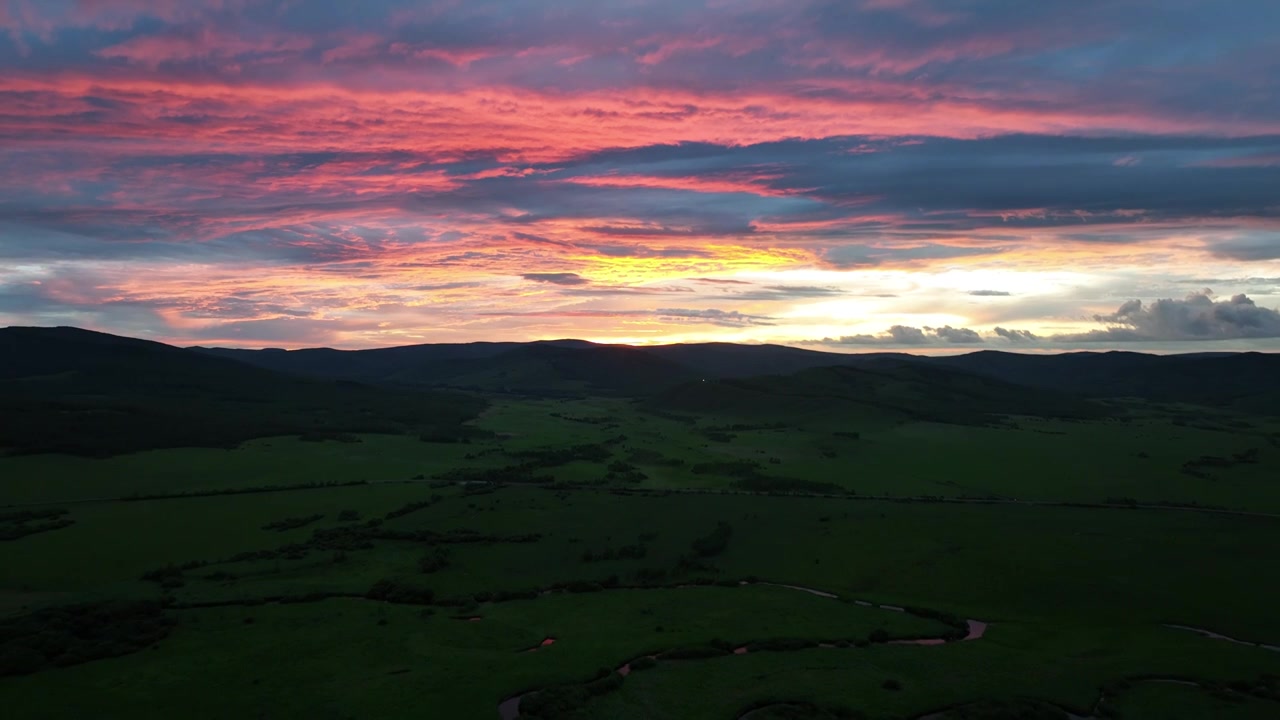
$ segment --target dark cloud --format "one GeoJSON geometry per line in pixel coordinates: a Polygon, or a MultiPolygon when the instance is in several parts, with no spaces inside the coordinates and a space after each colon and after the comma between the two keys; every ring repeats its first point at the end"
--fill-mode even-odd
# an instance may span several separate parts
{"type": "Polygon", "coordinates": [[[994,290],[976,290],[967,293],[972,296],[983,297],[1004,297],[1011,296],[1010,292],[994,290]]]}
{"type": "Polygon", "coordinates": [[[1038,341],[1039,337],[1030,331],[1017,329],[1009,329],[997,326],[993,329],[996,335],[1011,342],[1018,343],[1030,343],[1038,341]]]}
{"type": "Polygon", "coordinates": [[[708,309],[664,308],[653,310],[613,310],[569,309],[521,312],[483,312],[478,314],[487,317],[534,317],[557,318],[621,318],[652,317],[671,322],[705,323],[728,327],[743,327],[761,325],[772,325],[774,319],[766,316],[749,314],[734,310],[708,309]]]}
{"type": "Polygon", "coordinates": [[[769,301],[779,301],[838,297],[844,295],[845,291],[836,288],[817,286],[783,285],[769,285],[754,290],[739,292],[730,292],[731,296],[736,300],[769,301]]]}
{"type": "Polygon", "coordinates": [[[589,280],[574,273],[558,272],[560,273],[525,273],[520,276],[527,280],[536,282],[567,286],[576,286],[589,284],[589,280]]]}
{"type": "Polygon", "coordinates": [[[815,344],[840,345],[925,346],[923,345],[965,345],[982,343],[984,339],[975,331],[968,328],[957,328],[946,326],[939,328],[895,325],[878,335],[863,334],[833,338],[825,338],[815,344]]]}
{"type": "Polygon", "coordinates": [[[1208,249],[1216,257],[1232,260],[1251,262],[1256,261],[1264,261],[1280,259],[1280,232],[1263,235],[1252,235],[1211,244],[1208,249]]]}
{"type": "MultiPolygon", "coordinates": [[[[1101,343],[1124,344],[1243,340],[1280,338],[1280,311],[1259,306],[1244,294],[1218,301],[1205,292],[1190,295],[1181,300],[1163,299],[1148,303],[1135,299],[1124,303],[1113,313],[1095,315],[1092,319],[1108,327],[1081,333],[1067,333],[1043,336],[1024,330],[997,326],[991,331],[995,336],[1013,344],[1058,348],[1101,343]]],[[[810,344],[905,347],[934,345],[953,346],[984,343],[982,334],[969,328],[939,327],[918,327],[895,325],[879,335],[864,334],[823,339],[810,344]]]]}
{"type": "Polygon", "coordinates": [[[740,327],[758,325],[773,325],[773,318],[765,316],[745,314],[738,311],[728,311],[717,309],[703,309],[699,310],[691,309],[668,308],[656,310],[656,314],[667,319],[700,321],[730,327],[740,327]]]}
{"type": "Polygon", "coordinates": [[[938,339],[945,343],[952,344],[970,344],[981,343],[984,341],[977,332],[968,328],[954,328],[950,326],[945,326],[940,328],[933,328],[932,331],[938,339]]]}
{"type": "Polygon", "coordinates": [[[1197,293],[1180,300],[1163,299],[1147,304],[1137,299],[1122,304],[1114,313],[1094,316],[1094,320],[1110,327],[1085,333],[1056,335],[1049,338],[1054,341],[1101,342],[1197,341],[1272,338],[1280,337],[1280,314],[1277,310],[1258,306],[1253,300],[1242,294],[1217,302],[1208,293],[1197,293]]]}
{"type": "Polygon", "coordinates": [[[1102,3],[919,0],[854,4],[843,0],[694,4],[672,0],[641,3],[563,1],[551,11],[543,3],[516,1],[450,3],[374,0],[355,5],[327,2],[113,2],[29,3],[0,21],[13,48],[11,61],[48,71],[65,71],[98,61],[118,72],[151,62],[155,72],[222,77],[244,76],[265,83],[283,83],[307,70],[324,69],[334,82],[399,87],[423,82],[425,71],[450,82],[481,69],[499,83],[560,92],[614,87],[719,92],[792,84],[810,93],[888,95],[908,81],[932,101],[984,98],[974,88],[1008,87],[1004,103],[1020,109],[1038,103],[1060,111],[1080,106],[1119,104],[1125,110],[1153,108],[1174,115],[1270,117],[1277,105],[1270,92],[1249,93],[1250,79],[1275,68],[1267,30],[1280,22],[1280,14],[1271,0],[1233,0],[1230,13],[1205,0],[1160,4],[1157,23],[1150,0],[1118,0],[1102,3]],[[850,89],[835,80],[881,82],[850,89]]]}
{"type": "MultiPolygon", "coordinates": [[[[680,226],[674,227],[666,225],[624,226],[589,225],[582,228],[584,231],[605,236],[646,238],[655,237],[707,237],[749,235],[755,231],[744,219],[720,223],[709,218],[698,226],[680,226]]],[[[623,254],[624,249],[629,255],[632,248],[616,246],[599,246],[607,249],[602,251],[607,255],[610,248],[616,254],[623,254]]],[[[706,256],[705,251],[693,250],[694,256],[706,256]]]]}
{"type": "Polygon", "coordinates": [[[705,250],[691,247],[670,247],[654,248],[638,245],[583,244],[582,248],[609,257],[669,258],[700,258],[711,257],[711,253],[705,250]]]}
{"type": "Polygon", "coordinates": [[[803,344],[836,345],[909,345],[924,344],[926,340],[921,329],[903,326],[894,326],[881,335],[862,334],[823,338],[819,340],[807,341],[803,344]]]}
{"type": "Polygon", "coordinates": [[[467,281],[458,281],[460,282],[433,283],[405,286],[401,288],[421,292],[435,292],[480,287],[482,283],[467,281]]]}
{"type": "Polygon", "coordinates": [[[695,293],[692,288],[676,285],[648,286],[604,286],[597,285],[589,287],[567,289],[561,292],[566,296],[583,297],[638,296],[677,295],[695,293]]]}
{"type": "Polygon", "coordinates": [[[1280,277],[1239,277],[1235,278],[1190,278],[1184,281],[1189,284],[1203,287],[1221,285],[1225,284],[1230,285],[1255,284],[1266,285],[1280,285],[1280,277]]]}
{"type": "Polygon", "coordinates": [[[929,341],[924,331],[919,328],[899,325],[889,327],[888,336],[894,343],[909,344],[923,344],[929,341]]]}
{"type": "MultiPolygon", "coordinates": [[[[1122,137],[1068,137],[1044,135],[1007,135],[973,140],[922,137],[909,140],[854,137],[764,143],[723,148],[707,145],[644,148],[589,157],[568,173],[633,173],[678,179],[694,177],[708,181],[754,176],[761,193],[787,192],[822,204],[815,206],[785,206],[769,220],[849,218],[852,226],[835,231],[841,236],[858,235],[882,236],[886,222],[898,228],[917,224],[921,234],[982,227],[1053,227],[1110,226],[1070,233],[1072,240],[1119,245],[1144,239],[1142,234],[1114,228],[1162,219],[1251,216],[1273,218],[1280,216],[1269,188],[1280,182],[1280,166],[1221,168],[1197,165],[1202,159],[1264,149],[1280,153],[1280,135],[1241,138],[1136,136],[1122,137]],[[1117,167],[1117,157],[1147,157],[1139,166],[1117,167]],[[855,221],[867,213],[882,219],[860,227],[855,221]],[[887,221],[882,213],[896,213],[901,219],[887,221]]],[[[880,247],[840,249],[831,259],[835,265],[875,264],[880,247]]],[[[926,249],[916,251],[921,259],[935,257],[926,249]]]]}
{"type": "MultiPolygon", "coordinates": [[[[84,161],[80,153],[0,155],[13,166],[0,212],[0,254],[29,260],[47,258],[157,258],[304,263],[336,262],[396,245],[475,241],[474,235],[448,227],[423,232],[424,225],[462,221],[499,227],[514,242],[608,256],[669,259],[714,257],[703,244],[719,239],[814,248],[828,266],[838,269],[919,263],[996,254],[1037,242],[980,233],[1015,228],[1078,228],[1049,239],[1112,245],[1167,239],[1167,223],[1215,223],[1226,217],[1280,221],[1271,188],[1280,185],[1280,167],[1205,167],[1193,161],[1265,146],[1280,152],[1280,136],[1227,139],[1207,137],[1066,138],[1046,136],[1006,136],[973,140],[848,137],[722,146],[704,143],[584,154],[572,160],[528,166],[534,174],[475,178],[459,170],[469,164],[400,152],[332,151],[320,153],[151,155],[109,160],[97,183],[60,182],[73,194],[36,192],[27,178],[74,174],[84,161]],[[589,186],[567,181],[588,177],[652,177],[673,187],[589,186]],[[428,193],[401,190],[395,179],[409,182],[431,171],[451,176],[450,185],[428,193]],[[575,241],[520,229],[544,223],[575,223],[575,241]],[[718,190],[721,179],[747,177],[762,195],[729,194],[718,190]],[[1110,159],[1118,153],[1152,155],[1142,166],[1118,174],[1110,159]],[[337,190],[365,173],[384,178],[357,197],[337,190]],[[109,197],[131,197],[131,208],[111,207],[109,197]],[[964,246],[937,242],[950,234],[969,238],[964,246]],[[330,181],[297,183],[299,177],[330,177],[330,181]],[[627,224],[600,224],[599,218],[624,218],[627,224]],[[383,218],[393,218],[397,232],[388,235],[383,218]],[[688,238],[673,246],[661,244],[669,238],[688,238]],[[248,198],[245,187],[265,188],[248,198]],[[872,152],[850,152],[866,144],[872,152]]],[[[1207,244],[1206,251],[1225,259],[1256,262],[1280,257],[1280,234],[1246,230],[1207,244]]]]}

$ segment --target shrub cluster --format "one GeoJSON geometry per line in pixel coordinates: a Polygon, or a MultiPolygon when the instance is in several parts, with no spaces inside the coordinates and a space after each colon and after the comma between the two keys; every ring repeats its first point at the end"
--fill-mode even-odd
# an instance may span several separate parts
{"type": "Polygon", "coordinates": [[[582,561],[586,563],[627,559],[642,559],[647,556],[648,548],[642,544],[625,545],[614,550],[607,548],[599,552],[585,551],[582,556],[582,561]]]}
{"type": "Polygon", "coordinates": [[[0,676],[31,674],[48,668],[76,665],[99,659],[127,655],[152,645],[168,635],[173,623],[164,615],[160,604],[152,602],[116,602],[72,605],[45,609],[23,616],[0,620],[0,676]]]}
{"type": "Polygon", "coordinates": [[[730,525],[722,521],[707,535],[694,539],[691,548],[694,554],[704,558],[718,556],[726,550],[733,531],[730,525]]]}
{"type": "Polygon", "coordinates": [[[384,579],[375,583],[366,593],[366,597],[370,599],[402,604],[430,605],[434,600],[436,596],[432,590],[408,585],[389,579],[384,579]]]}
{"type": "Polygon", "coordinates": [[[624,679],[615,672],[605,670],[603,674],[597,672],[598,678],[587,683],[579,685],[563,686],[543,690],[525,696],[520,702],[520,717],[538,720],[548,720],[569,717],[586,704],[590,698],[606,694],[620,688],[624,679]]]}
{"type": "Polygon", "coordinates": [[[315,522],[323,518],[324,514],[313,514],[313,515],[289,518],[286,518],[268,523],[262,526],[262,530],[273,530],[279,532],[300,528],[315,522]]]}
{"type": "Polygon", "coordinates": [[[70,512],[62,508],[51,510],[27,510],[4,513],[0,514],[0,541],[13,541],[34,534],[51,531],[67,527],[75,523],[65,516],[70,512]]]}

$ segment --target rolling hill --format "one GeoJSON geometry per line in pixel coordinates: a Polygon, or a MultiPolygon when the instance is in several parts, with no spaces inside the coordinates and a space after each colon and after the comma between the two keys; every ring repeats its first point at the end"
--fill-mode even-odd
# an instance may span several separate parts
{"type": "Polygon", "coordinates": [[[327,349],[279,350],[251,350],[197,347],[193,350],[282,372],[332,379],[345,379],[376,383],[551,396],[579,396],[585,394],[636,396],[653,394],[690,380],[712,378],[738,378],[792,373],[812,368],[864,363],[887,358],[908,359],[913,356],[902,354],[847,355],[773,345],[737,345],[729,343],[708,343],[643,346],[605,345],[576,340],[554,340],[516,343],[433,344],[353,351],[327,349]]]}
{"type": "Polygon", "coordinates": [[[465,434],[460,425],[479,411],[485,401],[456,391],[560,397],[599,395],[646,398],[650,408],[749,417],[855,414],[981,423],[999,414],[1089,417],[1106,411],[1095,399],[1133,398],[1274,415],[1280,404],[1280,356],[1260,353],[1210,353],[1164,356],[1117,352],[1032,355],[990,351],[934,358],[891,353],[851,355],[777,346],[716,343],[639,347],[595,344],[578,340],[427,345],[356,351],[313,349],[292,351],[183,348],[72,328],[0,328],[0,447],[12,452],[66,452],[100,456],[155,447],[235,444],[248,438],[297,433],[404,432],[465,434]]]}
{"type": "Polygon", "coordinates": [[[1105,416],[1110,412],[1104,405],[1053,390],[1027,388],[980,375],[925,364],[889,361],[873,368],[841,366],[810,369],[789,375],[701,381],[682,385],[651,399],[649,407],[665,411],[690,412],[775,421],[839,420],[856,418],[907,419],[982,425],[1002,415],[1084,418],[1105,416]]]}
{"type": "Polygon", "coordinates": [[[1131,352],[1069,353],[1054,355],[1030,355],[984,351],[958,356],[932,359],[930,363],[1032,387],[1055,390],[1089,397],[1109,398],[1130,397],[1159,402],[1195,404],[1272,415],[1280,411],[1280,355],[1264,353],[1204,353],[1173,355],[1151,355],[1131,352]]]}
{"type": "Polygon", "coordinates": [[[372,383],[550,396],[612,395],[641,396],[660,394],[691,380],[743,379],[769,375],[788,375],[819,368],[852,367],[884,372],[908,367],[946,369],[1022,386],[1093,398],[1138,398],[1160,402],[1180,402],[1269,414],[1280,408],[1280,355],[1259,353],[1210,353],[1158,355],[1129,352],[1081,352],[1041,355],[986,350],[955,356],[929,357],[898,353],[843,354],[781,346],[698,343],[638,347],[602,345],[577,340],[425,345],[354,351],[312,349],[291,351],[194,348],[199,352],[237,360],[276,371],[329,379],[344,379],[372,383]]]}
{"type": "Polygon", "coordinates": [[[0,329],[0,447],[10,452],[56,452],[100,456],[160,447],[197,446],[230,446],[250,438],[288,434],[367,432],[448,432],[480,412],[482,400],[454,393],[417,392],[407,393],[358,383],[297,377],[231,360],[161,344],[71,328],[13,328],[0,329]]]}
{"type": "Polygon", "coordinates": [[[547,396],[578,396],[586,394],[625,395],[645,394],[693,377],[697,372],[679,363],[633,347],[602,345],[572,340],[521,343],[487,343],[420,345],[358,351],[342,351],[329,349],[281,350],[241,350],[217,348],[192,348],[201,353],[231,359],[273,370],[320,378],[353,380],[399,386],[414,386],[547,396]]]}

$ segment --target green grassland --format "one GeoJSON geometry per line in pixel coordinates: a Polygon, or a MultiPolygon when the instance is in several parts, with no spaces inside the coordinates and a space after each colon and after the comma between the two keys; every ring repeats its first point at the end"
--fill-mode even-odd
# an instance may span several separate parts
{"type": "MultiPolygon", "coordinates": [[[[1280,708],[1263,676],[1280,674],[1280,652],[1207,638],[1166,624],[1204,628],[1248,641],[1280,645],[1280,579],[1270,568],[1280,548],[1280,453],[1272,420],[1153,405],[1117,403],[1093,417],[1005,415],[964,421],[880,412],[760,415],[755,408],[683,409],[617,397],[545,399],[494,396],[453,442],[424,441],[415,431],[306,442],[295,435],[251,439],[230,448],[169,448],[96,458],[35,454],[0,457],[0,512],[15,538],[0,542],[0,619],[22,619],[49,607],[117,599],[159,601],[173,628],[153,648],[121,654],[76,646],[86,660],[0,678],[0,700],[19,717],[498,717],[499,702],[524,693],[522,717],[735,719],[755,707],[805,704],[801,718],[857,711],[874,718],[915,718],[984,701],[1039,701],[1055,707],[1127,718],[1272,717],[1280,708]],[[982,638],[930,646],[887,644],[890,638],[955,638],[966,618],[991,623],[982,638]],[[613,670],[647,654],[660,659],[622,679],[613,670]],[[63,511],[57,527],[23,513],[63,511]],[[915,615],[855,603],[910,607],[915,615]],[[818,589],[836,598],[762,583],[818,589]],[[1137,679],[1181,679],[1204,687],[1137,679]]],[[[19,663],[19,637],[0,634],[0,661],[19,663]]]]}
{"type": "MultiPolygon", "coordinates": [[[[958,643],[937,647],[886,645],[849,652],[814,648],[789,655],[768,653],[666,664],[628,679],[618,692],[600,697],[573,717],[648,718],[733,718],[743,708],[775,701],[799,701],[823,707],[857,709],[875,718],[912,717],[985,699],[1009,700],[1030,696],[1086,715],[1099,697],[1099,688],[1117,677],[1142,673],[1222,679],[1255,673],[1260,666],[1274,670],[1278,661],[1262,651],[1235,653],[1194,640],[1158,634],[1114,630],[1106,636],[1045,637],[1035,628],[1009,628],[992,635],[991,642],[958,643]],[[887,680],[897,680],[902,689],[885,689],[887,680]]],[[[1169,688],[1159,686],[1145,691],[1155,696],[1169,688]]],[[[1136,698],[1134,707],[1154,702],[1146,698],[1136,698]]],[[[1135,712],[1127,717],[1164,718],[1135,712]]]]}
{"type": "Polygon", "coordinates": [[[62,455],[27,455],[0,457],[0,476],[4,476],[3,504],[56,503],[86,499],[119,498],[141,495],[211,492],[260,487],[273,487],[331,483],[405,481],[420,475],[430,476],[464,465],[485,466],[485,459],[465,460],[473,448],[462,443],[427,443],[409,435],[358,435],[355,442],[307,441],[291,436],[250,440],[232,449],[196,448],[153,450],[99,459],[62,455]]]}
{"type": "MultiPolygon", "coordinates": [[[[0,504],[8,505],[319,483],[408,481],[461,468],[490,468],[509,464],[517,453],[622,439],[610,452],[636,466],[646,476],[636,488],[733,488],[733,473],[694,471],[699,463],[757,462],[761,475],[821,482],[864,495],[968,497],[1099,503],[1110,498],[1131,498],[1144,502],[1196,503],[1238,510],[1280,512],[1280,447],[1267,420],[1247,418],[1245,427],[1178,425],[1167,414],[1136,415],[1121,422],[1111,419],[1077,421],[1016,417],[999,426],[912,421],[888,422],[884,418],[754,423],[730,416],[655,415],[623,399],[560,400],[495,400],[472,425],[497,437],[478,437],[466,443],[424,442],[411,435],[355,435],[347,441],[310,442],[292,436],[250,440],[232,449],[196,448],[153,450],[101,459],[56,455],[0,456],[0,476],[6,477],[0,504]],[[1256,461],[1189,473],[1183,466],[1205,457],[1226,457],[1256,451],[1256,461]]],[[[557,468],[556,479],[585,484],[605,478],[607,463],[572,463],[557,468]]]]}
{"type": "Polygon", "coordinates": [[[700,588],[685,590],[620,591],[596,597],[569,594],[487,607],[481,621],[458,620],[442,612],[424,616],[420,608],[358,600],[335,600],[318,603],[178,611],[178,628],[157,650],[9,681],[4,688],[9,707],[23,710],[22,717],[38,717],[42,708],[52,716],[99,716],[95,708],[110,707],[145,717],[179,713],[194,717],[258,716],[401,717],[429,711],[435,717],[494,717],[499,699],[513,692],[591,677],[601,667],[611,669],[646,653],[746,634],[752,638],[820,634],[863,637],[879,627],[904,635],[930,630],[928,621],[830,602],[800,593],[772,588],[700,588]],[[71,682],[80,692],[59,696],[50,689],[71,682]],[[211,688],[226,689],[203,703],[191,701],[211,688]],[[557,643],[534,652],[524,652],[551,635],[557,643]]]}
{"type": "Polygon", "coordinates": [[[1168,720],[1198,720],[1211,717],[1215,720],[1267,720],[1276,716],[1275,704],[1255,699],[1207,693],[1199,688],[1176,684],[1139,683],[1120,693],[1113,703],[1124,717],[1150,717],[1168,720]]]}

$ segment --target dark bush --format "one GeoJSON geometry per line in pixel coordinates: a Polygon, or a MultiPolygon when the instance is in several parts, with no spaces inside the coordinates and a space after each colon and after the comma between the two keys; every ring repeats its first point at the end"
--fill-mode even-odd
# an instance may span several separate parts
{"type": "Polygon", "coordinates": [[[630,669],[634,672],[655,668],[658,662],[652,657],[645,656],[637,659],[630,663],[630,669]]]}
{"type": "Polygon", "coordinates": [[[734,488],[756,492],[806,493],[821,494],[839,494],[845,492],[841,486],[826,482],[766,476],[762,475],[755,475],[739,479],[734,482],[734,488]]]}
{"type": "Polygon", "coordinates": [[[695,646],[697,647],[680,648],[664,652],[660,657],[664,660],[682,660],[703,659],[723,656],[731,654],[731,650],[710,646],[695,646]]]}
{"type": "Polygon", "coordinates": [[[374,584],[366,593],[366,597],[373,600],[379,600],[393,603],[427,605],[432,603],[434,599],[434,592],[429,589],[408,586],[389,579],[383,579],[374,584]]]}
{"type": "Polygon", "coordinates": [[[437,494],[426,500],[410,502],[385,514],[383,520],[390,520],[402,517],[416,511],[430,507],[442,500],[442,496],[437,494]]]}
{"type": "Polygon", "coordinates": [[[64,509],[52,509],[48,510],[28,510],[0,513],[0,541],[12,541],[34,534],[56,530],[71,526],[75,522],[65,517],[69,511],[64,509]]]}
{"type": "Polygon", "coordinates": [[[950,710],[945,714],[946,720],[1067,720],[1069,716],[1066,712],[1047,703],[1030,700],[983,700],[950,710]]]}
{"type": "Polygon", "coordinates": [[[361,443],[362,441],[358,436],[350,433],[340,432],[329,430],[316,430],[303,433],[298,436],[299,440],[305,442],[320,442],[331,441],[350,444],[361,443]]]}
{"type": "Polygon", "coordinates": [[[733,531],[731,526],[722,521],[717,524],[716,528],[707,535],[693,540],[692,549],[695,554],[701,557],[711,557],[719,555],[726,550],[733,531]]]}
{"type": "Polygon", "coordinates": [[[773,639],[751,643],[747,647],[752,652],[760,652],[764,651],[783,652],[793,651],[817,647],[818,643],[814,641],[795,639],[773,639]]]}
{"type": "Polygon", "coordinates": [[[279,532],[285,531],[302,527],[315,522],[323,518],[323,513],[300,517],[286,518],[268,523],[262,526],[262,530],[273,530],[279,532]]]}
{"type": "Polygon", "coordinates": [[[158,642],[170,632],[173,622],[165,616],[160,603],[114,601],[43,609],[27,615],[0,620],[0,676],[29,674],[53,667],[64,667],[137,652],[158,642]]]}
{"type": "Polygon", "coordinates": [[[425,574],[434,573],[449,566],[449,554],[447,550],[443,548],[436,548],[435,550],[426,554],[419,558],[418,563],[419,571],[425,574]]]}

